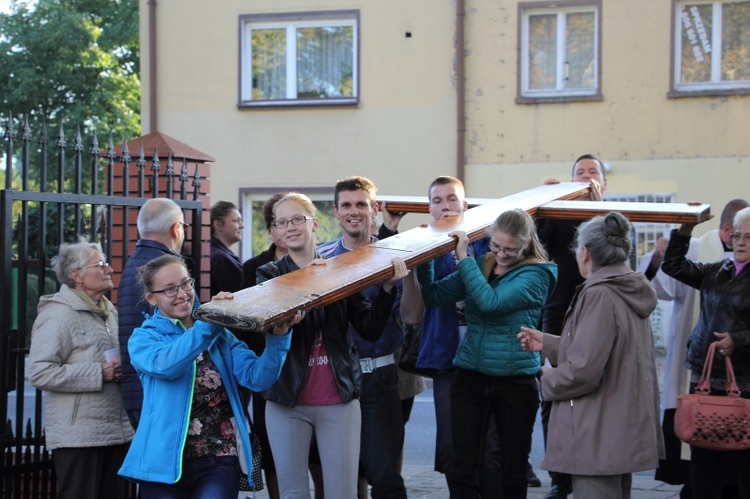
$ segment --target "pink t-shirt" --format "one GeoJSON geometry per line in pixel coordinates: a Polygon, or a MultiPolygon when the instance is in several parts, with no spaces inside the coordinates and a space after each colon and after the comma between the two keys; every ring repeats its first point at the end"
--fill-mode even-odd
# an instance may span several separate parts
{"type": "Polygon", "coordinates": [[[297,401],[297,405],[308,405],[312,406],[327,405],[342,403],[343,401],[336,385],[332,368],[330,364],[325,343],[322,336],[322,330],[316,334],[316,339],[311,350],[305,377],[302,388],[297,401]]]}

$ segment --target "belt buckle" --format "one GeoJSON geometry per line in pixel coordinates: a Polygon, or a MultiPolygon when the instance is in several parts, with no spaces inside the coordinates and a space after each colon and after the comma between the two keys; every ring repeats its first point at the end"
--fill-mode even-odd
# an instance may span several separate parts
{"type": "Polygon", "coordinates": [[[375,368],[375,365],[372,358],[367,358],[363,359],[360,359],[360,363],[362,372],[365,373],[370,373],[374,372],[375,368]]]}

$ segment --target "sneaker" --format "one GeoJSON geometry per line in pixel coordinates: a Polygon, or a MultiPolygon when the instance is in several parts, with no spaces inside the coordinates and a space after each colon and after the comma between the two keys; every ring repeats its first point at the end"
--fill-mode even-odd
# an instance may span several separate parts
{"type": "Polygon", "coordinates": [[[541,487],[541,480],[537,476],[534,471],[530,463],[527,463],[527,487],[541,487]]]}
{"type": "Polygon", "coordinates": [[[548,493],[545,497],[545,499],[566,499],[568,495],[572,493],[572,488],[568,486],[567,490],[562,490],[565,488],[553,483],[548,493]]]}

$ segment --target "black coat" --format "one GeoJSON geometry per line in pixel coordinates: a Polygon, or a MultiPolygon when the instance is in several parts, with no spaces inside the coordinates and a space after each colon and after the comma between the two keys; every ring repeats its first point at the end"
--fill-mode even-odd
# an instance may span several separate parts
{"type": "MultiPolygon", "coordinates": [[[[739,274],[735,275],[735,267],[731,259],[726,259],[712,263],[703,263],[691,261],[686,258],[691,236],[682,235],[673,230],[663,260],[662,269],[666,274],[698,290],[700,294],[700,315],[698,321],[689,338],[688,349],[685,366],[693,372],[701,373],[709,345],[718,339],[713,332],[729,332],[733,340],[736,349],[731,358],[738,383],[750,383],[750,263],[739,274]]],[[[726,379],[724,362],[719,360],[718,355],[714,362],[712,379],[726,379]]]]}
{"type": "MultiPolygon", "coordinates": [[[[363,339],[374,341],[378,339],[384,329],[394,304],[396,287],[394,285],[392,293],[387,293],[381,289],[373,305],[360,292],[322,308],[309,311],[303,321],[293,327],[291,347],[279,378],[270,389],[263,393],[267,400],[292,407],[295,406],[302,387],[311,350],[318,330],[322,330],[324,341],[338,391],[344,402],[348,402],[360,396],[362,374],[359,361],[359,356],[349,331],[348,324],[352,324],[363,339]]],[[[275,262],[269,263],[258,269],[258,284],[273,278],[298,269],[291,257],[288,255],[275,262]]]]}

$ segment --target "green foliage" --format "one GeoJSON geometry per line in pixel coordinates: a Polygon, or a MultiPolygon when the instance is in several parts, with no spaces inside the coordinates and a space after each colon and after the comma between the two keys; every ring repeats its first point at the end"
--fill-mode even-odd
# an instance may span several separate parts
{"type": "Polygon", "coordinates": [[[66,130],[74,130],[75,125],[97,130],[101,138],[113,133],[117,141],[140,135],[139,31],[138,20],[138,5],[136,0],[18,0],[12,4],[10,13],[0,15],[0,95],[3,111],[12,111],[17,119],[22,114],[28,115],[30,123],[46,120],[65,124],[66,130]]]}

